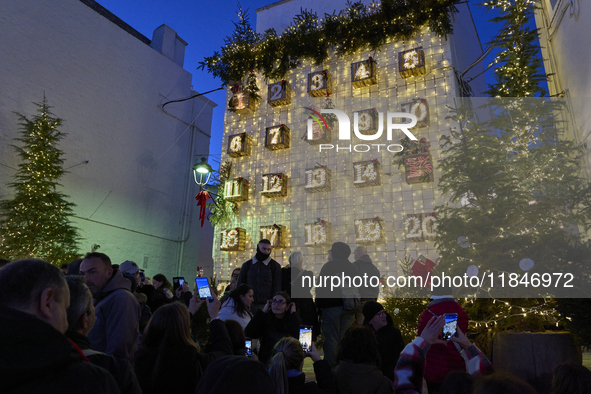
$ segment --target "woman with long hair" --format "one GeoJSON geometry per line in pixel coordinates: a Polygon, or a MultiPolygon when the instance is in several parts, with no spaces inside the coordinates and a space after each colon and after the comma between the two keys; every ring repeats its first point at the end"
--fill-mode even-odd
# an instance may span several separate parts
{"type": "Polygon", "coordinates": [[[152,312],[153,313],[162,306],[173,302],[172,286],[166,277],[162,274],[157,274],[153,276],[152,285],[144,285],[139,287],[137,291],[144,293],[148,299],[146,303],[152,312]]]}
{"type": "Polygon", "coordinates": [[[334,374],[340,393],[345,394],[349,393],[354,394],[379,394],[392,392],[392,381],[384,376],[376,364],[379,358],[378,345],[374,332],[367,326],[359,326],[355,325],[347,328],[339,346],[337,356],[338,364],[334,370],[334,374]]]}
{"type": "Polygon", "coordinates": [[[290,296],[284,292],[279,292],[274,295],[273,300],[268,300],[263,309],[257,312],[245,329],[245,336],[260,340],[259,360],[264,363],[268,361],[271,356],[272,350],[274,346],[281,338],[290,336],[297,339],[299,335],[299,327],[302,321],[296,311],[295,304],[291,302],[290,296]]]}
{"type": "Polygon", "coordinates": [[[245,329],[252,317],[250,310],[250,307],[254,299],[254,292],[251,286],[246,284],[242,284],[231,292],[227,300],[222,304],[222,308],[219,313],[219,316],[222,321],[231,320],[235,320],[245,329]]]}
{"type": "Polygon", "coordinates": [[[313,344],[308,352],[304,352],[299,341],[291,337],[285,337],[278,341],[273,350],[273,356],[269,362],[269,373],[275,384],[276,389],[275,394],[294,394],[331,393],[335,391],[335,387],[331,370],[329,365],[325,361],[321,359],[313,344]],[[316,377],[316,381],[306,382],[306,377],[302,370],[305,357],[311,357],[313,364],[316,377]]]}
{"type": "MultiPolygon", "coordinates": [[[[152,394],[170,392],[194,392],[199,379],[207,365],[217,356],[228,355],[232,354],[232,345],[225,324],[218,318],[219,300],[214,296],[214,301],[206,302],[210,318],[210,335],[211,351],[207,354],[200,352],[199,345],[191,339],[190,314],[186,306],[180,303],[173,303],[162,306],[153,314],[145,329],[142,339],[143,348],[137,353],[134,368],[144,394],[152,394]]],[[[197,293],[191,300],[189,309],[195,314],[199,308],[205,301],[198,298],[197,293]]]]}

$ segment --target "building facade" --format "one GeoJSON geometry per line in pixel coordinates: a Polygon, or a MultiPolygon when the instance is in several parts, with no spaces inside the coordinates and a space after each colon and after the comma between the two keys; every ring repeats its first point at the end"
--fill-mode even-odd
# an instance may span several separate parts
{"type": "MultiPolygon", "coordinates": [[[[540,7],[536,11],[536,24],[539,29],[540,43],[544,61],[545,70],[549,77],[548,86],[550,96],[565,97],[568,110],[563,115],[562,121],[566,122],[567,128],[571,138],[578,143],[589,145],[591,130],[591,80],[588,69],[585,65],[591,63],[591,52],[585,49],[591,44],[591,39],[586,27],[591,23],[591,11],[586,2],[578,0],[541,0],[540,7]]],[[[587,147],[584,164],[584,174],[587,180],[591,180],[591,151],[587,147]]]]}
{"type": "Polygon", "coordinates": [[[2,90],[0,103],[0,198],[10,198],[12,191],[5,186],[12,178],[19,159],[10,145],[18,132],[16,111],[29,117],[38,109],[33,103],[42,101],[44,94],[55,116],[65,119],[61,130],[68,134],[59,145],[65,153],[67,174],[62,179],[63,191],[76,206],[73,222],[82,231],[81,254],[94,249],[109,255],[114,263],[132,259],[151,276],[160,272],[169,277],[178,276],[194,277],[197,266],[211,267],[211,243],[213,235],[211,226],[200,227],[194,197],[197,191],[190,168],[200,156],[208,156],[212,113],[216,104],[203,97],[176,103],[166,103],[194,95],[190,73],[182,68],[186,43],[169,27],[164,24],[155,30],[152,39],[143,36],[93,0],[46,0],[31,2],[9,0],[0,2],[0,83],[2,90]]]}
{"type": "MultiPolygon", "coordinates": [[[[283,80],[267,80],[257,75],[257,83],[262,97],[255,107],[248,102],[238,86],[228,89],[228,106],[225,114],[222,162],[230,161],[232,166],[225,190],[225,197],[238,205],[238,216],[216,227],[213,252],[216,273],[224,277],[254,254],[257,242],[265,237],[274,244],[273,258],[285,266],[292,251],[303,252],[306,267],[317,274],[327,259],[327,252],[332,242],[341,241],[351,246],[366,245],[369,254],[383,275],[397,275],[399,261],[407,257],[424,261],[438,259],[433,239],[438,227],[433,208],[443,201],[436,187],[439,174],[436,168],[440,153],[439,139],[455,126],[447,117],[460,90],[456,75],[469,67],[482,51],[467,4],[460,4],[454,18],[454,34],[441,38],[424,26],[417,35],[405,41],[390,41],[378,51],[361,50],[354,54],[339,57],[333,52],[328,60],[319,66],[305,60],[283,80]],[[404,155],[398,153],[408,134],[390,124],[410,122],[399,117],[401,112],[416,115],[417,124],[408,131],[418,140],[410,142],[404,155]],[[347,116],[352,126],[350,139],[342,139],[341,128],[344,118],[332,119],[326,108],[332,108],[347,116]]],[[[337,13],[346,7],[345,2],[335,0],[311,4],[304,0],[284,0],[257,10],[257,33],[273,28],[281,35],[301,9],[311,9],[319,15],[337,13]]],[[[485,90],[483,75],[472,82],[472,89],[477,95],[485,90]]],[[[466,76],[475,76],[483,70],[477,65],[466,76]]]]}

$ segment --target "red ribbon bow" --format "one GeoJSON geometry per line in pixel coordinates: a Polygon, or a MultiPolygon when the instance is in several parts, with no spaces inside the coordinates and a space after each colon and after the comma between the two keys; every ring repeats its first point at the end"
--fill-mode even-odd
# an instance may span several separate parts
{"type": "Polygon", "coordinates": [[[420,276],[423,280],[423,287],[429,287],[431,280],[431,274],[433,270],[436,265],[432,260],[426,259],[425,264],[421,263],[421,261],[417,260],[414,262],[411,268],[411,274],[414,276],[420,276]]]}
{"type": "Polygon", "coordinates": [[[203,227],[206,214],[205,212],[206,208],[206,201],[210,198],[210,194],[206,191],[200,191],[194,198],[198,201],[196,205],[200,207],[199,216],[199,220],[201,220],[201,227],[203,227]]]}

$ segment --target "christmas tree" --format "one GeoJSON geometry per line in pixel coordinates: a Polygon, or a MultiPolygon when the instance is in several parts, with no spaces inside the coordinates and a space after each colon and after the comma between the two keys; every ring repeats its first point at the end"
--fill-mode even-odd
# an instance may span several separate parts
{"type": "Polygon", "coordinates": [[[53,115],[44,96],[43,102],[38,105],[38,113],[30,119],[23,115],[17,113],[20,120],[20,137],[14,139],[21,144],[13,146],[22,160],[14,177],[14,182],[8,185],[14,190],[14,199],[0,202],[0,232],[2,239],[0,246],[0,254],[9,259],[32,258],[39,258],[58,266],[69,262],[78,257],[77,243],[79,238],[77,229],[73,227],[69,219],[73,212],[74,204],[67,201],[67,196],[58,191],[60,178],[65,174],[63,167],[63,152],[57,146],[61,139],[67,135],[58,130],[63,121],[53,115]]]}
{"type": "Polygon", "coordinates": [[[456,108],[452,117],[458,124],[458,129],[442,141],[443,150],[439,168],[443,171],[438,186],[448,201],[437,208],[438,222],[437,246],[442,260],[437,270],[462,276],[471,265],[478,267],[480,277],[492,275],[496,280],[494,286],[486,285],[468,292],[487,299],[471,299],[463,306],[473,320],[472,330],[480,326],[480,333],[490,339],[489,327],[525,329],[532,331],[543,330],[561,323],[553,295],[570,296],[564,291],[557,293],[556,280],[543,282],[539,279],[558,279],[554,274],[574,273],[572,294],[583,294],[588,284],[591,249],[584,233],[590,225],[591,189],[582,176],[581,169],[582,148],[566,138],[560,114],[566,109],[561,99],[540,98],[546,94],[543,83],[547,78],[543,71],[536,29],[528,28],[536,2],[529,0],[491,0],[483,4],[491,9],[500,8],[500,15],[492,20],[505,26],[489,44],[500,50],[493,62],[495,83],[489,85],[488,93],[492,98],[480,100],[468,99],[456,108]],[[510,278],[510,273],[516,279],[501,289],[499,277],[510,278]],[[486,119],[475,116],[485,113],[486,119]]]}
{"type": "Polygon", "coordinates": [[[538,67],[541,63],[535,31],[531,31],[526,25],[533,12],[533,2],[526,0],[496,0],[485,3],[488,7],[502,7],[503,13],[493,21],[506,22],[505,27],[490,44],[499,46],[501,50],[494,62],[499,65],[494,72],[496,83],[489,85],[488,93],[496,97],[481,101],[467,100],[456,111],[453,117],[459,124],[459,129],[449,137],[443,137],[443,157],[439,164],[442,174],[438,186],[449,202],[438,208],[439,225],[437,243],[442,261],[441,268],[463,274],[470,265],[477,265],[480,269],[523,273],[526,269],[519,267],[534,264],[531,272],[552,272],[566,265],[575,266],[581,272],[587,270],[589,245],[584,242],[579,229],[585,230],[590,222],[591,191],[581,174],[581,147],[565,138],[558,114],[564,109],[561,100],[535,97],[546,93],[541,84],[547,77],[538,67]],[[472,106],[484,109],[491,119],[478,121],[472,106]]]}

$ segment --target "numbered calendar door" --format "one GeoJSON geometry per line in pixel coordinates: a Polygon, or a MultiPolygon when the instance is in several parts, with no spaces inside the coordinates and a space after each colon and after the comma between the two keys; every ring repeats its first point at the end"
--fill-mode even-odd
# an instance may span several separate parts
{"type": "Polygon", "coordinates": [[[288,81],[281,81],[276,83],[275,83],[268,86],[268,104],[274,107],[291,104],[291,87],[288,81]]]}
{"type": "Polygon", "coordinates": [[[308,85],[307,90],[309,95],[313,97],[323,97],[332,94],[332,76],[328,70],[323,70],[308,74],[308,85]]]}

